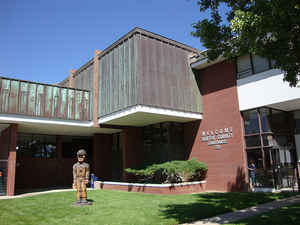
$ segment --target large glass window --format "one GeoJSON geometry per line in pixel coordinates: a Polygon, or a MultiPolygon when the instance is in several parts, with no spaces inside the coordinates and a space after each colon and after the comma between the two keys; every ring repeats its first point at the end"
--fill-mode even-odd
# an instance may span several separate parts
{"type": "Polygon", "coordinates": [[[246,136],[248,134],[254,134],[259,133],[259,129],[258,114],[256,110],[250,110],[252,111],[247,111],[243,113],[244,122],[245,132],[246,136]]]}
{"type": "Polygon", "coordinates": [[[63,136],[62,139],[62,154],[63,158],[76,158],[77,151],[80,149],[85,149],[87,153],[89,159],[93,158],[92,157],[92,139],[91,137],[87,137],[81,136],[83,137],[75,136],[63,136]]]}
{"type": "Polygon", "coordinates": [[[283,111],[267,108],[260,108],[260,109],[243,112],[245,132],[246,151],[247,153],[248,163],[254,161],[257,168],[256,173],[256,180],[255,187],[273,187],[277,188],[284,187],[291,187],[294,185],[290,181],[295,178],[294,170],[295,156],[295,149],[293,145],[293,137],[289,121],[289,114],[283,111]]]}
{"type": "Polygon", "coordinates": [[[250,54],[238,57],[237,62],[237,67],[238,77],[241,78],[246,77],[252,74],[252,69],[250,55],[248,55],[250,54]]]}
{"type": "Polygon", "coordinates": [[[272,109],[272,124],[271,122],[272,128],[272,132],[279,133],[289,133],[290,131],[290,127],[289,123],[288,118],[289,115],[286,112],[278,110],[272,109]]]}
{"type": "Polygon", "coordinates": [[[260,112],[261,124],[263,133],[264,132],[271,132],[270,119],[270,109],[266,108],[263,108],[259,110],[260,112]]]}
{"type": "Polygon", "coordinates": [[[296,119],[296,125],[295,132],[296,134],[300,134],[300,119],[296,119]]]}
{"type": "Polygon", "coordinates": [[[181,160],[185,159],[184,137],[183,128],[183,124],[179,123],[159,123],[161,124],[156,124],[144,127],[143,128],[143,137],[145,156],[144,163],[141,167],[156,163],[160,163],[172,160],[181,160]]]}
{"type": "Polygon", "coordinates": [[[247,55],[239,56],[237,59],[237,75],[238,79],[244,78],[245,77],[250,76],[253,74],[259,73],[265,71],[269,69],[271,69],[271,64],[269,60],[260,56],[256,55],[248,54],[247,55]]]}
{"type": "Polygon", "coordinates": [[[253,70],[253,74],[259,73],[267,70],[270,68],[269,64],[269,60],[260,56],[256,55],[252,55],[253,66],[254,72],[253,70]]]}
{"type": "Polygon", "coordinates": [[[260,136],[258,135],[254,135],[256,136],[246,136],[245,138],[246,142],[246,146],[249,147],[260,147],[261,145],[260,136]]]}
{"type": "Polygon", "coordinates": [[[44,135],[35,135],[23,134],[19,134],[18,136],[17,151],[17,156],[20,157],[41,158],[56,158],[57,156],[56,136],[44,135]]]}

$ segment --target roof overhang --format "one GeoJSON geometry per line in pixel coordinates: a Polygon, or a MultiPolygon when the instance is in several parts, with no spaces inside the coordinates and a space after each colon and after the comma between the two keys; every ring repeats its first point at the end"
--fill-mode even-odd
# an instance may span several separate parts
{"type": "Polygon", "coordinates": [[[296,98],[298,99],[294,99],[287,101],[281,102],[269,105],[267,106],[275,109],[277,109],[285,111],[296,111],[300,110],[300,98],[296,98]]]}
{"type": "Polygon", "coordinates": [[[221,62],[225,60],[225,58],[223,57],[219,57],[215,60],[213,61],[209,61],[207,57],[194,61],[196,62],[191,63],[191,65],[192,69],[196,69],[198,70],[203,69],[210,66],[221,62]]]}
{"type": "Polygon", "coordinates": [[[60,135],[86,136],[91,136],[96,133],[105,133],[109,134],[119,132],[121,131],[119,129],[101,128],[93,126],[93,122],[89,121],[78,121],[66,120],[43,118],[26,116],[20,115],[4,114],[0,114],[0,130],[10,126],[6,124],[18,124],[18,132],[25,133],[39,134],[60,135]]]}
{"type": "Polygon", "coordinates": [[[101,124],[113,125],[122,126],[135,126],[139,127],[164,122],[179,122],[183,123],[202,119],[202,114],[198,113],[188,112],[162,108],[141,105],[137,105],[125,109],[99,118],[98,122],[101,126],[101,124]]]}

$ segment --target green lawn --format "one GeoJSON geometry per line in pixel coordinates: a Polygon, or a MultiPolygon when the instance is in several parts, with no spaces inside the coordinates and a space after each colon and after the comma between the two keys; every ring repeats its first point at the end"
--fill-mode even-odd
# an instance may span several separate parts
{"type": "Polygon", "coordinates": [[[300,204],[296,204],[296,205],[289,206],[287,207],[283,207],[279,209],[274,210],[268,213],[262,214],[258,216],[252,217],[248,219],[242,220],[235,223],[227,224],[230,225],[234,225],[232,224],[239,225],[285,225],[300,224],[300,204]]]}
{"type": "Polygon", "coordinates": [[[247,207],[289,196],[289,193],[274,194],[268,193],[209,193],[186,195],[156,195],[118,191],[100,190],[88,191],[88,198],[93,201],[93,205],[89,206],[77,207],[72,205],[75,200],[75,192],[66,192],[46,194],[37,196],[6,200],[0,200],[0,224],[3,225],[57,225],[82,224],[86,225],[105,224],[137,225],[156,224],[174,224],[190,222],[247,207]]]}

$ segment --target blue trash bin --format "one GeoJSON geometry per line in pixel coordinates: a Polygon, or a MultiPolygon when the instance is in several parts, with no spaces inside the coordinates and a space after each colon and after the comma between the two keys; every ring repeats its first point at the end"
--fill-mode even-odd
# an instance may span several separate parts
{"type": "Polygon", "coordinates": [[[93,188],[94,188],[95,175],[93,173],[91,174],[91,178],[90,187],[93,188]]]}

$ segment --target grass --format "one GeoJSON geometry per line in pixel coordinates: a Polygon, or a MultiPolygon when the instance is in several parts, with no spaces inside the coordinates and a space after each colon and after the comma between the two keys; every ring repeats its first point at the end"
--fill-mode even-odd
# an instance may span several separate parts
{"type": "Polygon", "coordinates": [[[270,212],[262,214],[258,216],[253,217],[233,223],[227,225],[234,225],[232,224],[239,225],[284,225],[295,224],[299,224],[300,218],[300,204],[296,204],[294,205],[280,208],[280,209],[273,210],[270,212]]]}
{"type": "Polygon", "coordinates": [[[0,221],[1,225],[58,225],[70,224],[74,225],[83,224],[89,225],[100,224],[144,225],[151,224],[175,224],[189,222],[213,216],[222,213],[229,212],[282,198],[290,196],[293,193],[282,193],[278,194],[266,193],[205,193],[189,195],[155,195],[129,192],[102,190],[94,190],[88,192],[88,198],[94,202],[92,206],[77,207],[72,205],[75,200],[75,192],[68,192],[54,193],[22,198],[5,200],[0,200],[0,221]]]}

